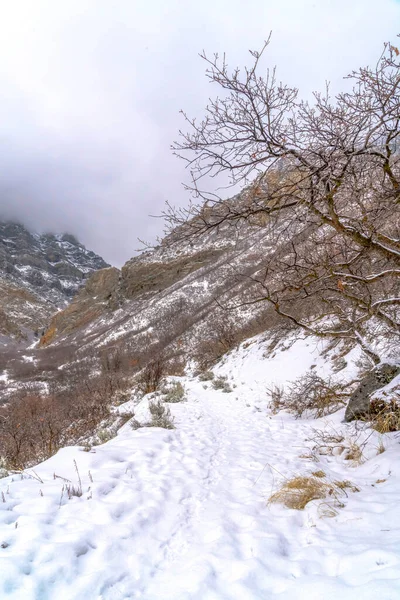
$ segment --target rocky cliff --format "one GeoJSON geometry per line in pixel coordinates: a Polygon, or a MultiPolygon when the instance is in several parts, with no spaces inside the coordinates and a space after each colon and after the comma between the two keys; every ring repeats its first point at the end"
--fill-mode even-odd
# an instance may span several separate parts
{"type": "Polygon", "coordinates": [[[102,258],[87,249],[73,236],[69,234],[60,235],[31,233],[27,228],[20,224],[0,221],[0,339],[4,344],[8,338],[16,340],[27,340],[32,334],[40,335],[40,330],[46,328],[52,314],[68,305],[73,297],[93,272],[108,266],[102,258]]]}

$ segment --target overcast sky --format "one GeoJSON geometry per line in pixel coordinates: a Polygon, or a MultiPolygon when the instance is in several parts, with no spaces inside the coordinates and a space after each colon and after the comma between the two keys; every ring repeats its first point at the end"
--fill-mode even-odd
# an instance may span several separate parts
{"type": "Polygon", "coordinates": [[[327,78],[337,90],[341,85],[341,78],[353,68],[374,62],[385,40],[395,41],[400,28],[400,2],[395,0],[222,0],[5,0],[0,0],[0,142],[0,216],[20,220],[35,230],[74,233],[86,246],[102,255],[108,262],[120,266],[136,252],[139,237],[151,241],[162,232],[162,222],[148,215],[161,213],[166,200],[174,204],[185,204],[187,196],[181,185],[186,176],[183,164],[171,154],[169,147],[183,124],[179,109],[200,117],[209,95],[215,92],[204,77],[204,65],[198,55],[200,50],[226,52],[231,66],[248,62],[248,49],[259,48],[271,29],[273,33],[268,53],[268,64],[278,66],[278,76],[289,84],[299,86],[304,96],[323,86],[327,78]]]}

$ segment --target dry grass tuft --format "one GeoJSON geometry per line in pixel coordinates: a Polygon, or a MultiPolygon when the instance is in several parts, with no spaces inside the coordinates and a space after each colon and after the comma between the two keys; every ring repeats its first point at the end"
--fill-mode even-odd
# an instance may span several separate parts
{"type": "Polygon", "coordinates": [[[370,404],[370,411],[368,419],[371,420],[373,428],[380,433],[383,434],[400,430],[400,398],[398,394],[394,393],[394,395],[390,400],[381,398],[372,400],[370,404]]]}
{"type": "Polygon", "coordinates": [[[358,443],[354,441],[350,441],[349,448],[348,448],[345,456],[345,460],[350,460],[357,464],[361,464],[363,461],[363,453],[362,449],[358,443]]]}
{"type": "Polygon", "coordinates": [[[334,483],[335,487],[341,490],[347,490],[347,489],[353,492],[358,492],[361,490],[360,489],[349,481],[348,480],[344,480],[342,481],[335,481],[334,483]]]}
{"type": "Polygon", "coordinates": [[[314,462],[319,462],[320,460],[316,453],[310,450],[310,451],[303,453],[300,456],[299,454],[299,458],[310,460],[314,462]]]}
{"type": "Polygon", "coordinates": [[[321,470],[319,470],[312,472],[312,474],[315,477],[322,478],[326,477],[326,473],[325,472],[321,470]]]}
{"type": "Polygon", "coordinates": [[[274,503],[280,503],[289,508],[300,510],[304,509],[307,504],[313,500],[326,498],[329,493],[330,486],[323,482],[316,477],[299,476],[285,482],[280,490],[276,492],[269,498],[269,502],[274,503]]]}
{"type": "Polygon", "coordinates": [[[318,513],[320,517],[332,518],[338,516],[339,513],[337,509],[329,503],[324,502],[323,501],[318,508],[318,513]]]}
{"type": "Polygon", "coordinates": [[[275,414],[280,410],[285,407],[285,391],[283,387],[275,384],[268,388],[267,389],[267,393],[271,401],[270,407],[274,414],[275,414]]]}
{"type": "Polygon", "coordinates": [[[269,499],[269,503],[280,503],[289,508],[299,510],[303,510],[310,501],[320,499],[331,498],[331,502],[321,505],[322,516],[336,516],[337,512],[336,509],[344,506],[340,499],[341,496],[347,496],[347,490],[354,492],[359,492],[360,490],[348,480],[329,482],[320,480],[327,475],[322,471],[317,471],[310,476],[298,476],[286,481],[278,491],[271,495],[269,499]]]}
{"type": "Polygon", "coordinates": [[[384,451],[385,453],[386,448],[384,444],[382,439],[380,439],[377,448],[377,455],[382,454],[384,451]]]}

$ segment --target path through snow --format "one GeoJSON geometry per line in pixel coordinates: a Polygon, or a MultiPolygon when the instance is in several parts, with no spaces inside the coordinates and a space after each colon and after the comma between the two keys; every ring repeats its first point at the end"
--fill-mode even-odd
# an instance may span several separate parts
{"type": "Polygon", "coordinates": [[[193,379],[186,381],[188,402],[173,406],[176,428],[170,431],[146,428],[133,431],[127,423],[116,438],[88,453],[79,448],[66,448],[36,468],[32,478],[9,477],[0,481],[5,501],[0,503],[0,598],[23,600],[119,600],[123,599],[174,600],[338,599],[394,600],[400,597],[399,445],[394,437],[386,452],[378,455],[371,445],[370,459],[356,469],[341,457],[321,456],[318,465],[304,458],[315,428],[345,430],[340,413],[327,420],[297,422],[288,417],[272,416],[252,405],[249,389],[230,394],[214,391],[193,379]],[[284,478],[311,471],[322,468],[331,479],[349,479],[359,487],[360,493],[349,493],[335,518],[320,517],[317,500],[301,512],[268,503],[268,498],[284,478]],[[73,460],[77,463],[84,490],[82,497],[61,498],[62,476],[78,483],[73,460]]]}

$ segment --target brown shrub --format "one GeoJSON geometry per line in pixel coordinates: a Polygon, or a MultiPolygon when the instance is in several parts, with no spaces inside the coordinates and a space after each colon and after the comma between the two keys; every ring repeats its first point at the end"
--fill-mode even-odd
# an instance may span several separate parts
{"type": "Polygon", "coordinates": [[[280,410],[286,406],[284,406],[285,398],[285,392],[284,387],[276,384],[274,384],[267,388],[267,393],[270,399],[271,403],[271,408],[274,413],[278,412],[280,410]]]}
{"type": "Polygon", "coordinates": [[[90,376],[82,366],[85,376],[78,381],[71,380],[68,387],[54,387],[53,393],[46,395],[30,389],[22,390],[10,397],[8,404],[0,407],[0,442],[1,452],[9,468],[24,468],[47,458],[54,454],[61,446],[77,443],[94,434],[103,421],[110,418],[110,407],[117,395],[125,389],[127,382],[123,379],[110,378],[108,373],[97,376],[90,376]]]}
{"type": "Polygon", "coordinates": [[[264,308],[262,311],[248,319],[238,318],[236,310],[226,310],[220,309],[214,312],[213,316],[208,323],[204,338],[197,346],[194,357],[198,365],[200,371],[207,371],[212,367],[220,360],[222,356],[235,348],[244,341],[268,330],[274,330],[277,335],[281,338],[291,329],[273,310],[264,308]]]}
{"type": "Polygon", "coordinates": [[[314,418],[319,418],[331,414],[344,406],[350,394],[343,391],[343,386],[329,380],[325,381],[313,372],[309,372],[292,383],[289,388],[282,396],[280,392],[275,394],[278,398],[280,408],[284,408],[295,414],[298,419],[306,412],[310,412],[314,418]]]}
{"type": "Polygon", "coordinates": [[[153,392],[158,390],[163,380],[165,374],[166,366],[166,362],[165,358],[161,356],[154,360],[150,361],[140,373],[137,379],[138,386],[141,391],[145,394],[153,392]]]}
{"type": "Polygon", "coordinates": [[[66,416],[63,404],[54,396],[26,395],[22,392],[15,397],[5,406],[0,410],[0,438],[2,451],[7,464],[12,468],[23,468],[29,464],[43,460],[56,452],[62,444],[65,438],[66,416]]]}

